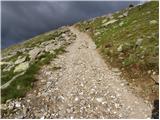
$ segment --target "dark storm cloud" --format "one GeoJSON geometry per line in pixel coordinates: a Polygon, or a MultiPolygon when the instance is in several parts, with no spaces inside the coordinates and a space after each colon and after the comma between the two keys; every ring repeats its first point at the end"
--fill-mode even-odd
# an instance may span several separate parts
{"type": "Polygon", "coordinates": [[[133,1],[125,2],[120,1],[116,2],[108,1],[95,2],[97,1],[91,2],[83,1],[79,2],[73,1],[45,1],[47,2],[41,1],[10,1],[3,1],[1,4],[1,8],[2,32],[1,36],[2,40],[2,48],[8,47],[10,45],[20,42],[24,40],[32,37],[41,33],[46,32],[52,29],[55,29],[61,26],[71,24],[80,20],[88,19],[97,16],[110,13],[126,7],[130,4],[136,4],[140,3],[138,1],[132,2],[133,1]]]}

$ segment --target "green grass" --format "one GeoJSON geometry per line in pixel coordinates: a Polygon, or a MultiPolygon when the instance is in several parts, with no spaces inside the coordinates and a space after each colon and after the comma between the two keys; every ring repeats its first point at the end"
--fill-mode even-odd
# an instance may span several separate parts
{"type": "Polygon", "coordinates": [[[95,42],[102,55],[103,55],[106,60],[120,68],[128,68],[136,66],[139,71],[139,69],[144,72],[148,70],[153,70],[157,72],[158,74],[158,56],[159,52],[158,45],[159,44],[158,37],[159,30],[158,29],[158,24],[154,24],[152,25],[148,23],[152,20],[156,20],[158,23],[158,2],[154,1],[155,2],[149,2],[141,6],[132,9],[128,11],[128,16],[123,18],[118,18],[118,16],[126,11],[127,10],[123,10],[118,13],[113,14],[114,18],[115,19],[119,21],[116,21],[116,22],[105,27],[102,26],[102,21],[105,19],[110,20],[104,17],[100,17],[96,19],[93,22],[92,20],[78,23],[76,27],[79,27],[81,31],[84,31],[89,30],[89,33],[95,42]],[[136,46],[135,44],[138,38],[142,38],[143,40],[142,44],[140,46],[136,46]],[[117,52],[117,48],[121,45],[123,45],[123,51],[121,52],[117,52]],[[99,35],[95,35],[96,31],[99,31],[100,33],[99,35]],[[118,25],[123,21],[124,24],[121,26],[118,25]],[[120,59],[118,58],[123,58],[124,59],[120,59]],[[150,13],[146,12],[150,11],[150,13]]]}
{"type": "MultiPolygon", "coordinates": [[[[51,59],[57,58],[56,57],[57,55],[62,53],[65,52],[64,47],[60,47],[60,48],[55,50],[55,54],[54,54],[47,52],[39,57],[38,60],[34,61],[27,70],[24,75],[23,75],[19,77],[15,79],[17,80],[15,80],[6,88],[1,90],[1,101],[3,104],[6,100],[25,96],[26,92],[33,88],[33,82],[37,81],[36,80],[35,76],[42,66],[43,66],[50,63],[51,59]]],[[[14,75],[13,70],[12,70],[5,74],[8,75],[4,78],[6,79],[2,79],[2,83],[6,82],[6,80],[8,80],[12,78],[15,74],[14,75]]]]}

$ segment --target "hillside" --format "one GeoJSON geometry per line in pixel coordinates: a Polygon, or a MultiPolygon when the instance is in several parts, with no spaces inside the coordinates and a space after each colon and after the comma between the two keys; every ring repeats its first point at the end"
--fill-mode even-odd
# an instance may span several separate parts
{"type": "Polygon", "coordinates": [[[149,97],[153,100],[158,97],[158,85],[156,86],[155,84],[159,84],[158,80],[159,68],[159,46],[158,13],[158,2],[150,2],[140,6],[120,11],[112,15],[111,14],[106,16],[99,17],[92,20],[81,22],[76,25],[81,29],[81,31],[87,32],[91,36],[95,43],[100,53],[106,61],[113,67],[118,67],[122,71],[123,77],[125,77],[134,88],[134,89],[138,89],[137,92],[142,94],[140,95],[144,97],[149,97]]]}
{"type": "Polygon", "coordinates": [[[4,118],[111,118],[157,118],[159,113],[157,106],[159,97],[159,83],[158,79],[159,75],[159,51],[158,8],[158,2],[148,2],[143,5],[135,6],[130,6],[130,7],[112,14],[106,15],[77,23],[72,26],[65,26],[53,31],[48,32],[21,43],[2,50],[1,67],[1,117],[4,118]]]}

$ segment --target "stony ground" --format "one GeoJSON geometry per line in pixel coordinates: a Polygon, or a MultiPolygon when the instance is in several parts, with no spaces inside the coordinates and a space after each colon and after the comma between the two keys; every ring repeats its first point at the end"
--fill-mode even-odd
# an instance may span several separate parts
{"type": "Polygon", "coordinates": [[[98,53],[95,44],[87,34],[80,32],[74,27],[70,27],[70,29],[75,35],[76,33],[77,38],[66,50],[67,52],[63,54],[58,56],[58,58],[54,59],[50,64],[45,66],[41,69],[37,75],[37,81],[33,90],[29,92],[25,98],[16,101],[15,105],[16,109],[14,114],[10,114],[9,118],[151,118],[152,106],[147,102],[145,102],[140,98],[133,94],[131,89],[127,86],[127,82],[120,77],[121,72],[116,68],[109,68],[98,53]]]}

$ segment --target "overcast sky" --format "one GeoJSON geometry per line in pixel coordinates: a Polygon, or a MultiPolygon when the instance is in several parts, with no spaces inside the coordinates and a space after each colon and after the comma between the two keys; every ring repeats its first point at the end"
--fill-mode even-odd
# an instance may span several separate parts
{"type": "Polygon", "coordinates": [[[72,24],[79,21],[106,14],[128,7],[129,4],[139,4],[139,1],[118,1],[112,2],[114,1],[103,1],[99,2],[93,1],[95,2],[80,1],[81,2],[75,1],[58,1],[60,2],[54,1],[22,1],[5,1],[1,2],[1,23],[2,21],[1,28],[2,31],[1,36],[1,42],[2,48],[5,48],[13,44],[15,44],[40,34],[57,28],[65,25],[72,24]]]}

